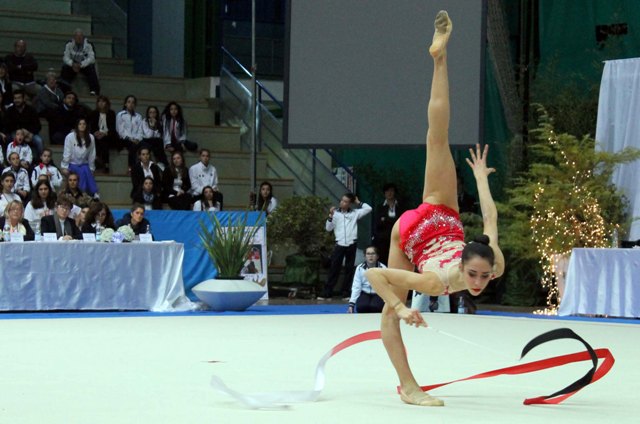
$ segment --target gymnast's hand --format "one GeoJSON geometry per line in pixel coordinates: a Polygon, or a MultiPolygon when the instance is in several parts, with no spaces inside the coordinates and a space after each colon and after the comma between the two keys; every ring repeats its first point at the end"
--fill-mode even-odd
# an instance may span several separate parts
{"type": "Polygon", "coordinates": [[[403,304],[396,307],[396,312],[397,316],[408,324],[417,327],[427,327],[427,324],[424,320],[419,310],[413,309],[409,309],[403,304]]]}
{"type": "Polygon", "coordinates": [[[496,171],[495,168],[487,167],[486,160],[488,155],[489,145],[485,145],[483,150],[481,149],[480,144],[476,144],[475,151],[473,149],[469,149],[471,160],[467,157],[466,161],[472,169],[476,179],[479,177],[485,177],[492,173],[496,171]]]}

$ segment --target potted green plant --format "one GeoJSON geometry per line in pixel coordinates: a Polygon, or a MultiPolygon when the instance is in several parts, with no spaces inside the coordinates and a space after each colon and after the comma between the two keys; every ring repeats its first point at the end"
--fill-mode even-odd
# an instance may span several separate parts
{"type": "Polygon", "coordinates": [[[282,284],[295,288],[304,287],[314,291],[320,282],[320,271],[322,263],[322,258],[327,256],[334,243],[332,233],[325,230],[325,223],[330,204],[328,200],[317,196],[294,196],[281,202],[276,210],[269,215],[267,222],[267,240],[274,249],[293,249],[294,253],[287,256],[285,260],[286,264],[283,277],[282,284]]]}
{"type": "MultiPolygon", "coordinates": [[[[260,226],[256,225],[248,225],[249,212],[236,216],[230,215],[226,225],[222,224],[214,211],[207,214],[208,221],[201,220],[199,235],[202,246],[209,256],[217,271],[215,279],[207,280],[196,285],[192,290],[197,297],[216,311],[239,310],[244,310],[251,306],[265,294],[264,284],[259,284],[245,279],[240,275],[253,245],[253,239],[260,226]]],[[[262,222],[262,213],[256,222],[262,222]]]]}

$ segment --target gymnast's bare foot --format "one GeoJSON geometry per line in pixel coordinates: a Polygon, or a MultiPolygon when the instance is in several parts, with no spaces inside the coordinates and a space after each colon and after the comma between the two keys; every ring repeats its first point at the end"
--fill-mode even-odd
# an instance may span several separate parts
{"type": "Polygon", "coordinates": [[[401,389],[400,393],[401,399],[404,403],[420,406],[444,406],[444,402],[440,399],[433,397],[419,389],[416,390],[410,393],[406,393],[401,389]]]}
{"type": "Polygon", "coordinates": [[[429,52],[434,59],[440,57],[446,53],[446,47],[451,33],[453,25],[446,11],[440,11],[437,15],[434,24],[435,28],[435,32],[433,37],[432,44],[429,49],[429,52]]]}

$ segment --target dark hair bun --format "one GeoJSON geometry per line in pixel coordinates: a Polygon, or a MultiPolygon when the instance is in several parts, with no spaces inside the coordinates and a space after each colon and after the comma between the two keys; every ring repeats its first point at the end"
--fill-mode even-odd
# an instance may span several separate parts
{"type": "Polygon", "coordinates": [[[475,242],[483,244],[488,246],[490,242],[490,237],[484,234],[482,234],[477,236],[473,239],[473,242],[475,242]]]}

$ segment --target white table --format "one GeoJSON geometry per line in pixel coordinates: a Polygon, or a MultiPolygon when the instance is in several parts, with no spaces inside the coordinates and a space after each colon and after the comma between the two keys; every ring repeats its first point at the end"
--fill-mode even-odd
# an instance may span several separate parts
{"type": "Polygon", "coordinates": [[[640,249],[611,249],[577,248],[572,251],[567,272],[565,292],[560,304],[559,315],[604,315],[616,317],[640,318],[640,249]]]}
{"type": "Polygon", "coordinates": [[[0,243],[0,310],[8,311],[71,310],[138,310],[169,311],[179,309],[188,309],[191,302],[185,296],[182,276],[183,244],[170,242],[144,243],[137,242],[121,244],[73,241],[65,242],[46,242],[0,243]]]}

